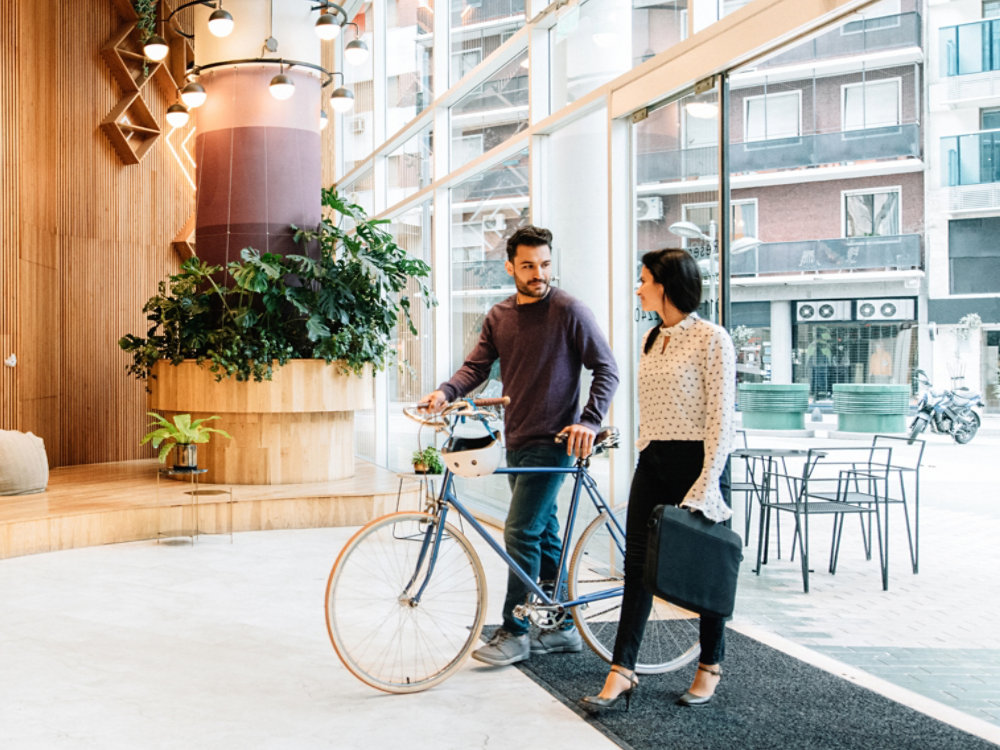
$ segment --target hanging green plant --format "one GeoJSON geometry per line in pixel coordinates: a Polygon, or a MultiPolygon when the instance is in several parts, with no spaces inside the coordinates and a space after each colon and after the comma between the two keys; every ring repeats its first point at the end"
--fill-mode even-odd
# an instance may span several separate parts
{"type": "Polygon", "coordinates": [[[118,345],[133,356],[127,370],[141,380],[148,378],[155,363],[162,359],[177,365],[186,358],[208,363],[218,379],[231,375],[238,380],[270,380],[274,363],[285,364],[291,359],[312,358],[342,362],[345,368],[359,374],[367,364],[382,370],[396,351],[391,339],[398,324],[416,336],[407,287],[415,279],[419,296],[428,307],[437,303],[423,280],[431,273],[428,264],[407,254],[383,226],[388,221],[369,219],[361,207],[342,201],[333,189],[321,192],[325,216],[316,230],[295,229],[295,242],[319,246],[318,256],[301,254],[280,255],[244,248],[239,262],[230,262],[222,275],[222,266],[207,264],[195,257],[183,262],[180,272],[159,283],[158,291],[143,307],[150,325],[145,337],[129,334],[121,338],[118,345]],[[353,233],[341,228],[339,222],[346,218],[353,222],[353,233]]]}
{"type": "Polygon", "coordinates": [[[153,0],[133,0],[133,6],[138,17],[137,27],[140,33],[140,43],[143,44],[155,33],[156,13],[156,2],[153,0]]]}

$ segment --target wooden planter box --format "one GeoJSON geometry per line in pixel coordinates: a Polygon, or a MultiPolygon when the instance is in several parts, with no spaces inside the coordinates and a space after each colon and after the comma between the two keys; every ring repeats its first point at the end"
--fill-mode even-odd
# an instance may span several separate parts
{"type": "Polygon", "coordinates": [[[374,407],[373,378],[369,370],[361,376],[347,375],[321,360],[293,360],[282,367],[275,367],[272,381],[241,382],[229,377],[217,382],[207,365],[200,366],[192,359],[179,365],[157,362],[150,382],[149,408],[169,418],[180,413],[190,413],[194,419],[218,414],[221,418],[209,424],[232,434],[232,441],[214,434],[209,443],[199,445],[199,465],[207,471],[204,482],[227,484],[287,484],[332,481],[354,475],[354,410],[374,407]]]}

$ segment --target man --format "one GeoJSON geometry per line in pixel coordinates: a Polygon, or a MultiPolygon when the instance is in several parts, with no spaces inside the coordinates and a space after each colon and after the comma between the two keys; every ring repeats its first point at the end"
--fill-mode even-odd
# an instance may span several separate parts
{"type": "MultiPolygon", "coordinates": [[[[503,393],[511,399],[504,416],[508,466],[569,466],[574,458],[590,455],[595,436],[618,385],[617,367],[608,343],[587,306],[551,285],[551,231],[530,225],[519,228],[508,240],[506,270],[514,278],[516,294],[495,305],[486,316],[478,343],[460,369],[421,402],[435,412],[447,402],[463,396],[488,379],[493,362],[499,358],[503,393]],[[588,404],[580,411],[581,366],[593,373],[588,404]],[[565,445],[555,444],[554,436],[565,433],[565,445]]],[[[512,495],[504,531],[507,552],[530,577],[543,582],[556,580],[560,550],[559,522],[556,512],[557,496],[564,474],[508,475],[512,495]]],[[[544,632],[529,641],[529,621],[514,616],[515,607],[525,602],[528,592],[523,582],[510,572],[501,626],[487,645],[472,653],[477,660],[499,667],[528,659],[531,653],[577,652],[582,648],[580,636],[570,621],[562,630],[544,632]]]]}

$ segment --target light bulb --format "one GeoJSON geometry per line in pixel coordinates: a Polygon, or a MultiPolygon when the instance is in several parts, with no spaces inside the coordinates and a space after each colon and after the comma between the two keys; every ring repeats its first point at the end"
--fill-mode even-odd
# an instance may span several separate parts
{"type": "Polygon", "coordinates": [[[329,123],[329,117],[325,111],[321,110],[319,120],[319,127],[321,131],[325,130],[329,123]]]}
{"type": "Polygon", "coordinates": [[[172,127],[177,128],[183,127],[188,123],[190,115],[186,107],[179,103],[174,103],[167,108],[165,117],[167,121],[172,127]]]}
{"type": "Polygon", "coordinates": [[[201,106],[206,101],[207,93],[203,86],[196,82],[191,82],[182,88],[180,94],[183,103],[189,108],[196,108],[201,106]]]}
{"type": "Polygon", "coordinates": [[[348,43],[345,48],[343,53],[345,58],[350,64],[355,66],[363,64],[368,59],[368,48],[366,44],[358,38],[348,43]]]}
{"type": "Polygon", "coordinates": [[[344,87],[340,87],[332,92],[330,102],[335,112],[342,114],[352,109],[354,105],[354,93],[349,89],[344,87]]]}
{"type": "Polygon", "coordinates": [[[169,47],[166,41],[160,35],[152,35],[146,42],[143,47],[143,54],[149,59],[155,62],[161,61],[166,57],[169,52],[169,47]]]}
{"type": "Polygon", "coordinates": [[[214,11],[210,16],[208,22],[208,26],[209,30],[212,35],[220,38],[228,36],[233,30],[234,26],[234,21],[232,15],[227,11],[221,8],[214,11]]]}
{"type": "Polygon", "coordinates": [[[332,14],[324,13],[319,16],[316,22],[314,28],[316,34],[320,39],[325,41],[334,39],[338,37],[341,31],[341,25],[337,22],[336,17],[332,14]]]}
{"type": "Polygon", "coordinates": [[[282,73],[273,77],[270,83],[270,92],[273,97],[278,100],[286,100],[292,96],[295,92],[295,84],[288,76],[282,73]]]}

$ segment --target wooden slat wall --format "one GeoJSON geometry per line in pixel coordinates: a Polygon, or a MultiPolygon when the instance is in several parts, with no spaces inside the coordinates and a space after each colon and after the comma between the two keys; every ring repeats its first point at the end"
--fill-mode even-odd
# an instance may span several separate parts
{"type": "MultiPolygon", "coordinates": [[[[146,326],[141,308],[160,280],[178,267],[170,241],[192,212],[194,195],[161,136],[139,165],[124,166],[98,126],[122,95],[98,52],[123,19],[111,0],[82,0],[74,8],[72,25],[60,21],[63,4],[50,0],[28,3],[0,0],[0,82],[3,212],[0,233],[0,358],[8,356],[2,337],[10,336],[19,361],[16,370],[0,366],[0,427],[34,431],[44,439],[52,466],[131,459],[148,455],[137,445],[146,425],[144,386],[125,374],[126,356],[117,347],[117,339],[127,332],[144,333],[146,326]]],[[[152,82],[143,93],[154,117],[162,124],[167,101],[152,82]]]]}
{"type": "MultiPolygon", "coordinates": [[[[18,290],[18,237],[17,130],[16,123],[17,69],[14,63],[17,37],[17,0],[0,0],[0,98],[0,360],[6,359],[13,350],[16,325],[18,290]]],[[[17,396],[15,370],[0,364],[0,429],[13,429],[17,422],[17,396]]]]}

